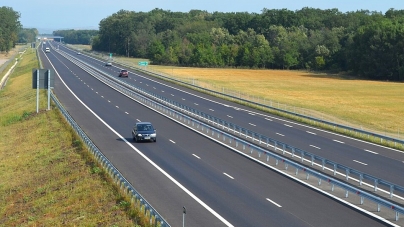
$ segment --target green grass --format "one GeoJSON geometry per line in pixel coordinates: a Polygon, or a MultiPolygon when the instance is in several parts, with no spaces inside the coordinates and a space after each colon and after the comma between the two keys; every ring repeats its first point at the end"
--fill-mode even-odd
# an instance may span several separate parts
{"type": "Polygon", "coordinates": [[[31,88],[31,68],[39,68],[35,53],[27,52],[12,75],[6,87],[0,93],[0,226],[143,226],[149,226],[148,218],[140,214],[139,204],[132,204],[130,199],[118,189],[102,169],[94,160],[91,155],[65,121],[57,109],[53,106],[50,111],[45,110],[48,105],[45,90],[40,91],[40,112],[36,114],[36,91],[31,88]]]}

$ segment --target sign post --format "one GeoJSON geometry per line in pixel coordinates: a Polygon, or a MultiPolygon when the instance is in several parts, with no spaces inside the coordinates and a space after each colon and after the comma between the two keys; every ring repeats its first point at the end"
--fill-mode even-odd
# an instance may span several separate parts
{"type": "Polygon", "coordinates": [[[33,89],[37,89],[37,114],[39,111],[39,89],[48,89],[48,109],[46,110],[50,110],[50,90],[54,88],[54,73],[51,73],[52,70],[48,69],[32,69],[32,82],[33,89]]]}

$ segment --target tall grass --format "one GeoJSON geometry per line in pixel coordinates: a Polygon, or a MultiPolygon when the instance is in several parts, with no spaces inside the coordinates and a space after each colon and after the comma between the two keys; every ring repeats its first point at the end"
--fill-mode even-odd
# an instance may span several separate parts
{"type": "Polygon", "coordinates": [[[114,184],[105,173],[97,164],[66,123],[56,108],[46,111],[47,99],[45,90],[40,92],[40,112],[36,114],[36,91],[31,88],[31,68],[39,68],[35,53],[29,51],[24,56],[11,77],[6,87],[0,93],[0,226],[143,226],[149,226],[147,219],[141,215],[139,210],[130,201],[114,184]]]}

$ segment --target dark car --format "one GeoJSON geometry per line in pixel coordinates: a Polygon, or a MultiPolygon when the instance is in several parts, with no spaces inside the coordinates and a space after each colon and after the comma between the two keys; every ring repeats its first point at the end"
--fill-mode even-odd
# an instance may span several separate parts
{"type": "Polygon", "coordinates": [[[123,68],[120,72],[119,77],[128,77],[128,71],[124,69],[123,68]]]}
{"type": "Polygon", "coordinates": [[[150,122],[139,122],[137,123],[136,123],[132,130],[132,137],[134,141],[135,142],[144,141],[144,140],[156,142],[156,130],[150,122]]]}

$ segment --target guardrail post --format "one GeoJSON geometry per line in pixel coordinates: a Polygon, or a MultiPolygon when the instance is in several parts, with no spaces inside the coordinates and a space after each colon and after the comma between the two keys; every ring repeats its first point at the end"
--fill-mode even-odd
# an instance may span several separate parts
{"type": "Polygon", "coordinates": [[[268,137],[266,141],[267,147],[269,147],[269,139],[268,137]]]}
{"type": "Polygon", "coordinates": [[[325,166],[325,159],[322,159],[322,170],[324,170],[325,166]]]}
{"type": "Polygon", "coordinates": [[[311,155],[311,166],[315,165],[314,164],[314,155],[311,155]]]}
{"type": "Polygon", "coordinates": [[[364,201],[364,197],[362,196],[360,196],[360,204],[363,205],[364,201]]]}
{"type": "Polygon", "coordinates": [[[349,178],[349,171],[350,173],[349,169],[346,169],[346,179],[348,182],[349,178]]]}
{"type": "Polygon", "coordinates": [[[376,178],[374,181],[374,192],[378,192],[377,191],[378,180],[376,178]]]}
{"type": "Polygon", "coordinates": [[[360,186],[362,186],[363,176],[363,174],[360,174],[359,177],[360,182],[359,180],[360,183],[360,186]]]}
{"type": "Polygon", "coordinates": [[[335,177],[336,174],[337,164],[334,164],[334,169],[333,174],[335,177]]]}
{"type": "Polygon", "coordinates": [[[292,148],[292,159],[295,155],[295,148],[292,148]]]}
{"type": "Polygon", "coordinates": [[[306,180],[308,180],[310,176],[308,172],[306,175],[306,180]]]}
{"type": "Polygon", "coordinates": [[[298,168],[296,167],[295,175],[298,175],[298,168]]]}
{"type": "Polygon", "coordinates": [[[259,135],[259,142],[260,146],[262,142],[262,137],[263,136],[259,135]]]}
{"type": "Polygon", "coordinates": [[[283,144],[283,153],[281,154],[285,154],[285,144],[283,144]]]}
{"type": "Polygon", "coordinates": [[[399,219],[399,212],[396,211],[395,217],[395,221],[398,221],[399,219]]]}
{"type": "Polygon", "coordinates": [[[380,212],[380,204],[377,204],[377,212],[380,212]]]}
{"type": "Polygon", "coordinates": [[[345,197],[346,198],[348,198],[349,192],[350,191],[346,190],[345,197]]]}
{"type": "Polygon", "coordinates": [[[276,153],[277,147],[277,142],[275,140],[274,145],[274,150],[276,153]]]}
{"type": "Polygon", "coordinates": [[[305,161],[304,160],[304,151],[301,151],[301,162],[305,161]]]}
{"type": "Polygon", "coordinates": [[[393,196],[394,189],[394,185],[390,185],[390,198],[394,197],[393,196]]]}
{"type": "Polygon", "coordinates": [[[267,152],[267,157],[266,161],[269,162],[270,157],[268,153],[267,152]]]}
{"type": "Polygon", "coordinates": [[[331,186],[331,191],[334,191],[335,184],[334,186],[333,182],[331,186]]]}
{"type": "Polygon", "coordinates": [[[277,158],[276,161],[276,167],[278,164],[279,160],[277,158]]]}
{"type": "Polygon", "coordinates": [[[322,182],[321,178],[319,178],[318,181],[318,186],[320,186],[322,182]]]}

